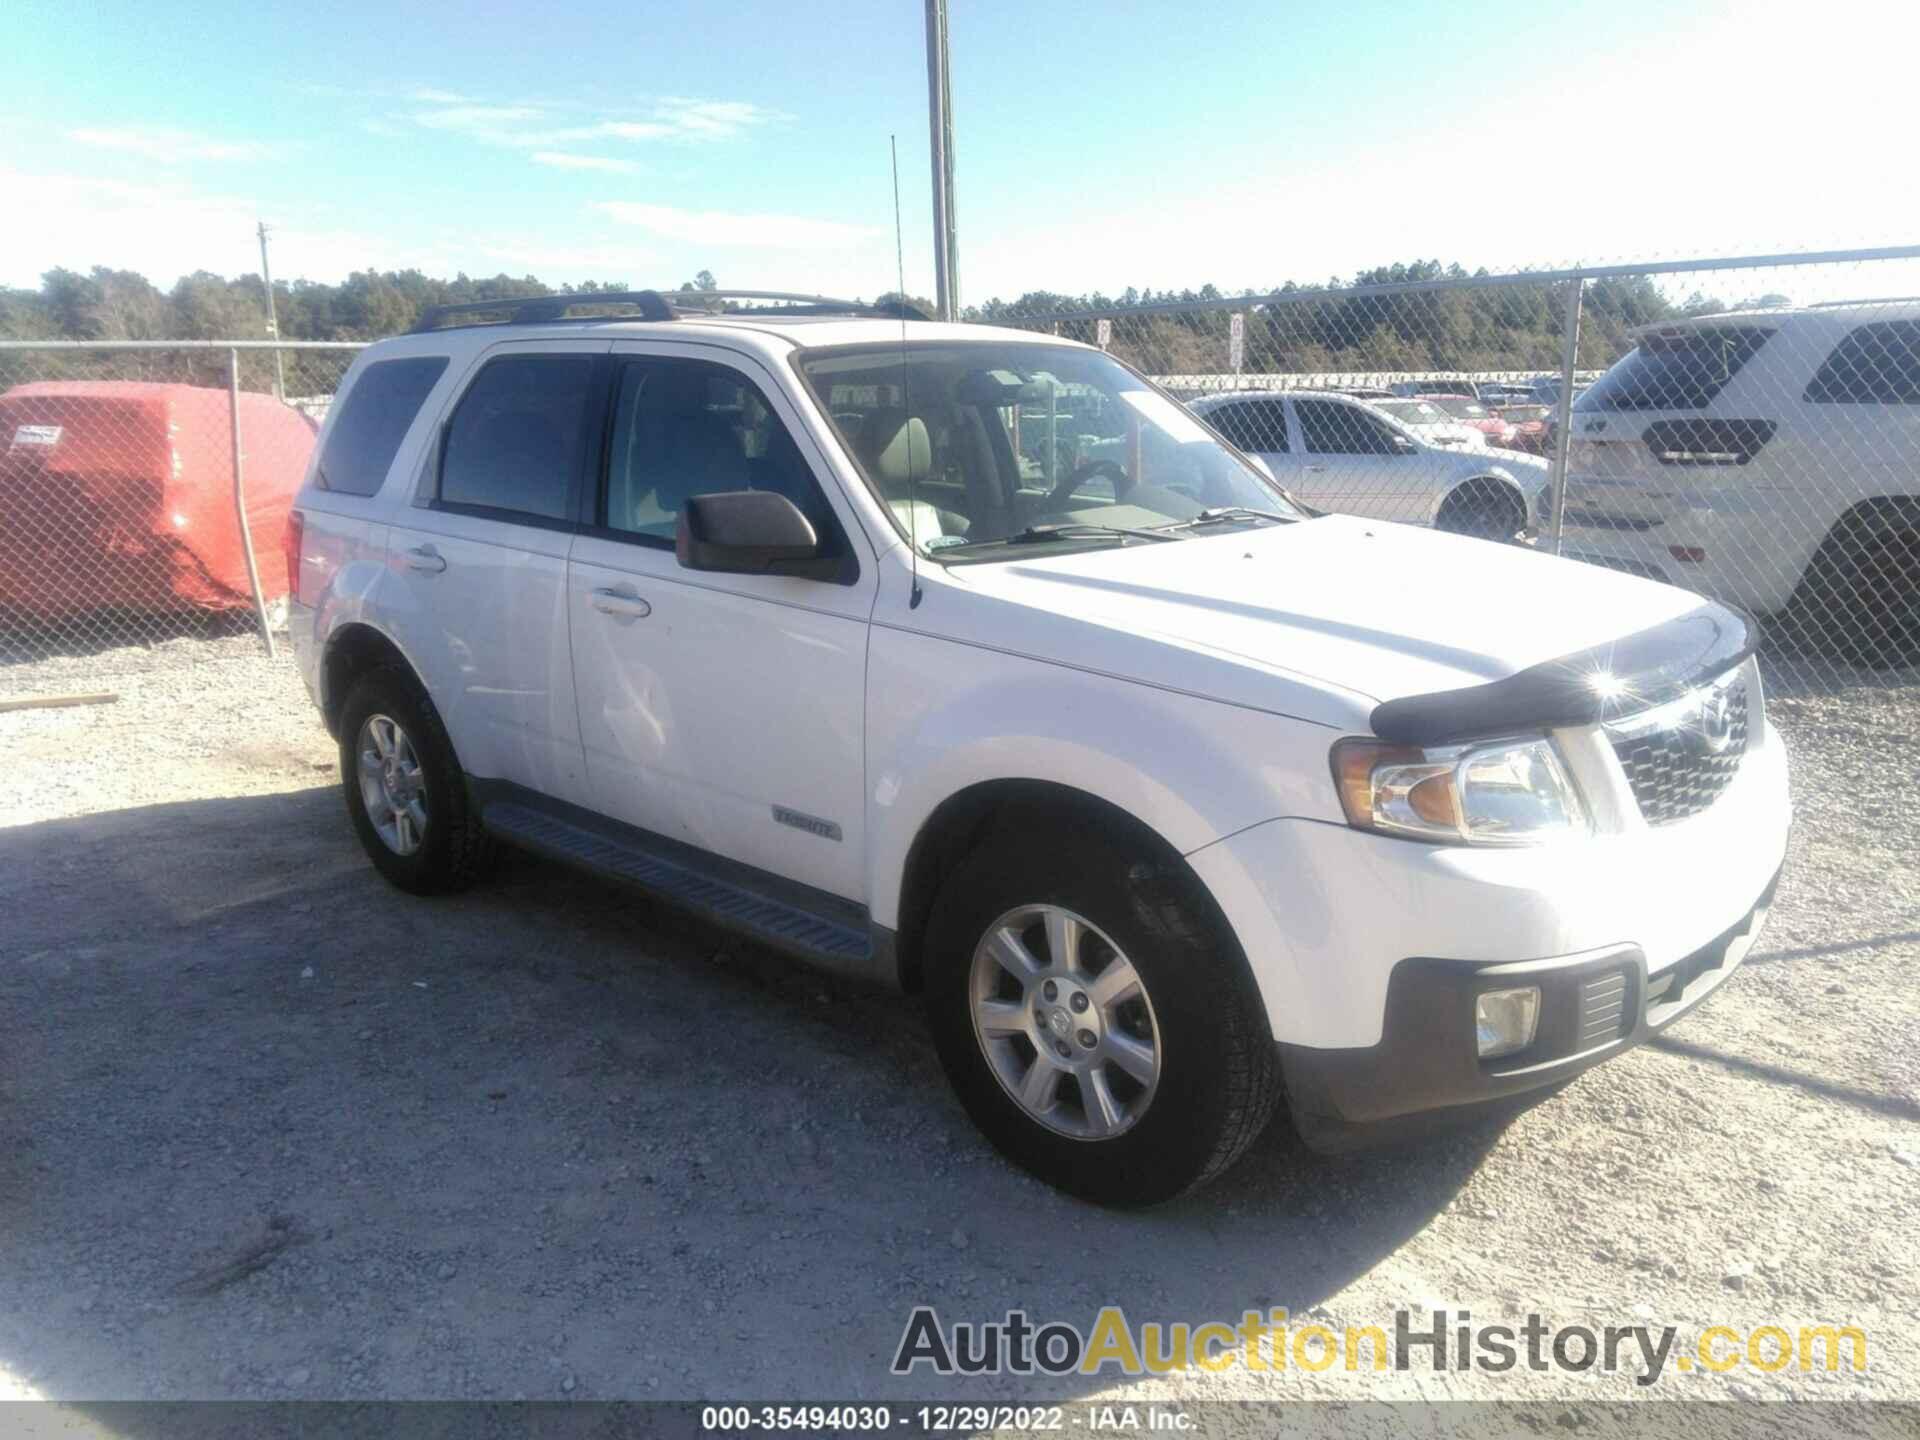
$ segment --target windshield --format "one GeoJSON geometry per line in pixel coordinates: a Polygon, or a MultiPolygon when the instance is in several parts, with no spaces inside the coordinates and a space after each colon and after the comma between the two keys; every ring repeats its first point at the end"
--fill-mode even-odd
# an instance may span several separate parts
{"type": "Polygon", "coordinates": [[[1404,424],[1411,425],[1428,425],[1445,423],[1448,416],[1433,402],[1415,401],[1385,401],[1373,402],[1376,408],[1404,424]]]}
{"type": "Polygon", "coordinates": [[[1432,402],[1454,418],[1480,420],[1490,418],[1490,413],[1484,405],[1468,399],[1448,397],[1432,402]]]}
{"type": "Polygon", "coordinates": [[[1044,538],[1064,544],[1113,545],[1162,537],[1142,532],[1219,518],[1212,513],[1237,509],[1303,517],[1282,492],[1182,407],[1100,351],[1046,344],[959,341],[860,346],[801,352],[796,363],[805,381],[904,537],[925,555],[949,562],[1013,558],[1020,543],[1044,538]]]}

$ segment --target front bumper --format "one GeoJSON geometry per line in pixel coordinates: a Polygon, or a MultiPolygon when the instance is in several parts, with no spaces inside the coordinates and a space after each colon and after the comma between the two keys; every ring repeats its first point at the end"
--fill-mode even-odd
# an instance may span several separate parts
{"type": "Polygon", "coordinates": [[[1282,1061],[1296,1126],[1318,1148],[1339,1149],[1397,1131],[1394,1121],[1552,1087],[1640,1043],[1708,998],[1743,961],[1764,926],[1778,880],[1778,870],[1749,910],[1713,940],[1651,975],[1645,953],[1635,944],[1618,944],[1579,954],[1525,961],[1488,963],[1413,957],[1396,965],[1388,983],[1382,1039],[1374,1046],[1341,1050],[1282,1044],[1282,1061]],[[1519,1053],[1483,1061],[1475,1054],[1475,1000],[1484,991],[1535,984],[1543,994],[1534,1042],[1519,1053]]]}

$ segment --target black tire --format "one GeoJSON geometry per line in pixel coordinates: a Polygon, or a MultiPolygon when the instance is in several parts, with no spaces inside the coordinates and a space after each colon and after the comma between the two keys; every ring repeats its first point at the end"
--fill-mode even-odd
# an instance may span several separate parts
{"type": "Polygon", "coordinates": [[[1068,1193],[1102,1204],[1133,1207],[1164,1202],[1214,1179],[1236,1161],[1270,1121],[1280,1088],[1276,1049],[1240,949],[1195,877],[1177,858],[1091,822],[1070,827],[1025,824],[995,828],[956,868],[935,901],[924,945],[925,1000],[936,1049],[961,1102],[986,1137],[1008,1158],[1068,1193]],[[1057,906],[1084,918],[1132,963],[1150,1000],[1160,1057],[1159,1074],[1136,1121],[1109,1138],[1078,1138],[1056,1132],[1027,1112],[998,1077],[974,1026],[972,973],[976,949],[1000,917],[1025,906],[1057,906]]]}
{"type": "Polygon", "coordinates": [[[484,872],[494,848],[471,812],[464,776],[440,717],[413,677],[397,667],[385,666],[369,671],[352,686],[343,705],[338,728],[343,791],[351,821],[375,868],[395,887],[420,895],[451,893],[467,888],[484,872]],[[361,785],[359,753],[364,728],[373,717],[389,717],[402,729],[418,762],[419,786],[427,818],[416,849],[403,855],[384,839],[369,813],[361,785]]]}
{"type": "Polygon", "coordinates": [[[1442,531],[1506,543],[1514,540],[1526,524],[1526,506],[1512,486],[1491,477],[1475,477],[1464,482],[1446,496],[1435,519],[1435,528],[1442,531]]]}
{"type": "Polygon", "coordinates": [[[1783,621],[1788,643],[1801,654],[1830,654],[1872,666],[1905,665],[1920,659],[1920,508],[1881,505],[1856,509],[1843,516],[1824,539],[1796,589],[1783,621]]]}

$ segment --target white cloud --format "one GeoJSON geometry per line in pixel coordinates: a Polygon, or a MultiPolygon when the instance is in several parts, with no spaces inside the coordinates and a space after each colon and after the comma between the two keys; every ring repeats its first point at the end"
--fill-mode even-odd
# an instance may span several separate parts
{"type": "Polygon", "coordinates": [[[252,140],[225,140],[167,127],[124,126],[120,127],[85,127],[66,131],[65,138],[75,143],[93,148],[130,154],[161,163],[176,163],[194,160],[258,160],[273,154],[275,147],[264,142],[252,140]]]}
{"type": "Polygon", "coordinates": [[[462,105],[474,103],[471,98],[458,93],[429,87],[422,87],[410,91],[407,98],[420,103],[435,104],[462,105]]]}
{"type": "Polygon", "coordinates": [[[592,208],[616,221],[672,239],[702,245],[758,248],[768,250],[829,250],[869,243],[884,233],[878,228],[782,214],[684,210],[674,207],[635,202],[609,201],[595,203],[592,208]]]}
{"type": "Polygon", "coordinates": [[[427,128],[464,134],[483,140],[497,140],[501,143],[515,143],[518,132],[515,127],[544,118],[544,112],[534,107],[519,106],[458,105],[419,112],[412,117],[419,124],[427,128]]]}
{"type": "Polygon", "coordinates": [[[414,122],[424,127],[507,148],[550,151],[559,146],[606,141],[637,143],[663,141],[698,143],[732,139],[753,128],[783,119],[779,112],[746,101],[721,101],[676,97],[662,99],[640,114],[610,116],[582,122],[575,118],[576,107],[555,102],[477,103],[444,91],[421,90],[411,98],[428,106],[413,113],[414,122]]]}
{"type": "Polygon", "coordinates": [[[603,138],[642,141],[667,138],[675,133],[670,125],[658,122],[631,122],[611,121],[560,133],[564,138],[579,139],[596,139],[603,138]]]}
{"type": "Polygon", "coordinates": [[[676,97],[660,101],[658,112],[678,133],[689,138],[706,139],[730,138],[744,130],[769,123],[781,117],[774,112],[749,102],[733,101],[711,101],[676,97]]]}
{"type": "Polygon", "coordinates": [[[540,151],[532,154],[530,158],[536,163],[558,169],[628,174],[636,173],[640,168],[632,161],[609,157],[552,151],[540,151]]]}

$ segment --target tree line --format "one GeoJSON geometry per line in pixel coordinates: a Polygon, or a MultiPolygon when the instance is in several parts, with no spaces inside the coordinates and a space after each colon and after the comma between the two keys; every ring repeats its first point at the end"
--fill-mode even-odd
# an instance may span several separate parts
{"type": "MultiPolygon", "coordinates": [[[[1562,346],[1566,287],[1542,283],[1370,293],[1368,287],[1475,278],[1462,265],[1418,261],[1374,268],[1311,287],[1290,281],[1270,291],[1243,291],[1245,371],[1557,370],[1562,346]],[[1289,303],[1287,295],[1304,290],[1343,292],[1289,303]]],[[[137,272],[96,267],[85,273],[63,267],[46,272],[38,289],[0,289],[0,338],[63,340],[267,339],[270,331],[261,277],[195,272],[163,291],[137,272]]],[[[435,278],[416,270],[368,270],[334,283],[299,280],[274,284],[274,305],[279,335],[289,341],[364,341],[404,332],[431,306],[446,304],[624,290],[624,280],[550,286],[532,275],[435,278]]],[[[1201,309],[1183,313],[1125,316],[1115,320],[1110,349],[1156,373],[1217,372],[1227,368],[1229,309],[1201,309]]],[[[1591,281],[1585,291],[1579,364],[1602,367],[1621,353],[1628,330],[1673,316],[1721,308],[1698,296],[1676,307],[1648,278],[1591,281]]],[[[1130,287],[1117,295],[1032,291],[967,307],[966,319],[1019,324],[1038,316],[1068,316],[1054,327],[1071,338],[1094,340],[1095,323],[1074,313],[1222,300],[1227,294],[1211,284],[1179,291],[1130,287]]],[[[713,274],[703,270],[682,289],[717,289],[713,274]]]]}

